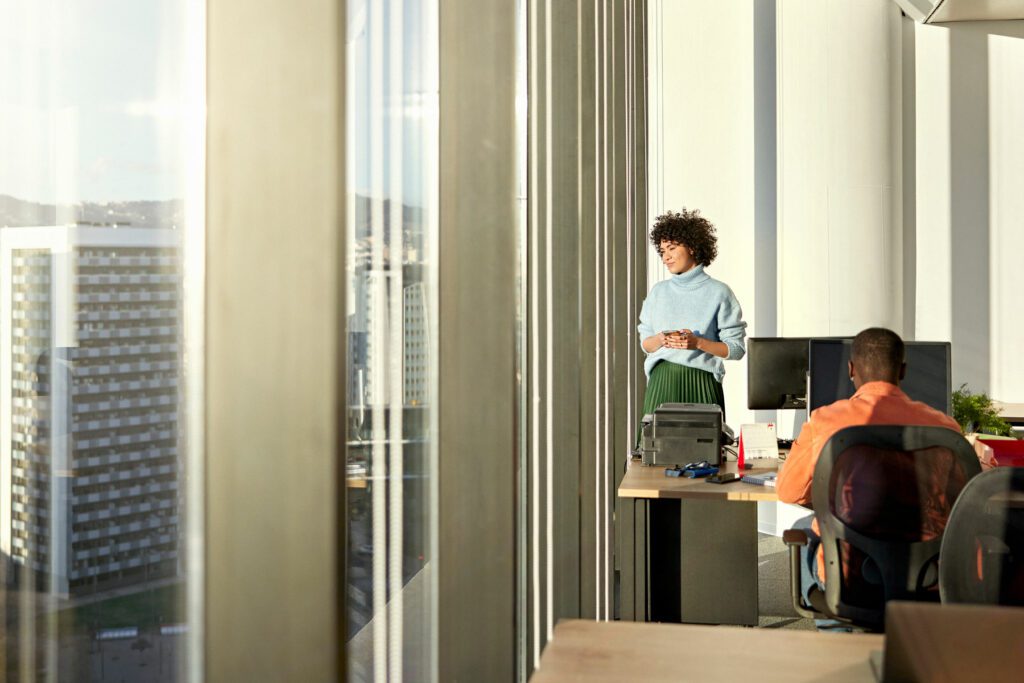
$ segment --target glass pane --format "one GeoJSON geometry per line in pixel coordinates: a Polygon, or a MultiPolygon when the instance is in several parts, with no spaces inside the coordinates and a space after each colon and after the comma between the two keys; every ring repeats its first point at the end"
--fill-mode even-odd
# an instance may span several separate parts
{"type": "Polygon", "coordinates": [[[348,224],[348,451],[348,665],[353,680],[429,680],[436,679],[436,576],[430,569],[436,546],[437,245],[438,47],[436,0],[348,1],[348,224]]]}
{"type": "Polygon", "coordinates": [[[203,2],[138,0],[0,0],[0,305],[0,608],[4,612],[1,678],[20,681],[171,681],[188,679],[199,614],[187,609],[186,593],[200,586],[186,542],[194,544],[199,530],[186,524],[195,501],[195,452],[187,450],[195,371],[192,298],[202,292],[201,272],[187,266],[203,231],[203,2]]]}

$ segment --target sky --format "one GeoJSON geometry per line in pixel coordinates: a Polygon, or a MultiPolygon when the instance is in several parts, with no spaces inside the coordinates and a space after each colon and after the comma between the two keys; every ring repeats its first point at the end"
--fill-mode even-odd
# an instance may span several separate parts
{"type": "Polygon", "coordinates": [[[0,194],[47,203],[150,200],[182,197],[185,185],[185,162],[189,143],[187,117],[202,116],[201,84],[188,81],[188,63],[202,57],[205,36],[187,35],[187,11],[206,5],[202,0],[0,0],[0,93],[0,194]]]}
{"type": "Polygon", "coordinates": [[[437,0],[404,0],[401,9],[401,36],[391,34],[391,4],[381,4],[379,13],[375,13],[367,0],[350,0],[348,6],[347,96],[349,132],[347,150],[350,157],[350,183],[355,194],[371,197],[383,194],[391,200],[413,206],[424,207],[428,193],[437,181],[436,159],[430,151],[437,146],[438,128],[438,55],[436,39],[437,0]],[[401,166],[401,191],[391,187],[391,131],[396,125],[401,131],[401,153],[396,156],[401,166]],[[401,93],[397,100],[391,96],[390,68],[392,59],[401,59],[401,93]],[[373,103],[375,69],[374,64],[375,54],[382,59],[379,69],[382,102],[377,105],[373,103]],[[375,136],[379,136],[380,151],[375,153],[373,143],[375,136]],[[382,22],[379,31],[373,30],[375,20],[382,22]],[[374,176],[379,177],[380,188],[375,187],[374,176]],[[373,44],[378,36],[381,42],[378,47],[373,44]]]}
{"type": "MultiPolygon", "coordinates": [[[[0,0],[0,175],[0,194],[43,203],[102,202],[183,198],[189,146],[203,143],[188,131],[203,126],[203,84],[189,79],[189,63],[202,65],[205,35],[188,27],[189,12],[205,13],[205,0],[0,0]]],[[[405,0],[402,4],[402,36],[397,40],[391,35],[388,8],[380,13],[383,63],[379,73],[373,68],[373,13],[367,0],[349,1],[349,108],[353,191],[370,197],[381,192],[405,204],[423,206],[425,193],[437,177],[431,150],[437,135],[437,91],[436,8],[435,0],[405,0]],[[396,197],[391,185],[390,128],[401,128],[401,197],[396,197]],[[389,59],[402,59],[402,97],[396,102],[389,94],[389,59]],[[379,113],[372,104],[371,87],[376,72],[381,74],[385,100],[379,113]],[[377,134],[383,145],[376,155],[371,142],[377,134]],[[373,184],[376,176],[384,180],[379,188],[373,184]]]]}

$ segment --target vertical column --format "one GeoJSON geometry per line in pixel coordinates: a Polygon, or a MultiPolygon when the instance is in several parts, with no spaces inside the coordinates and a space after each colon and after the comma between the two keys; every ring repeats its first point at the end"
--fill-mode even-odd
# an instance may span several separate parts
{"type": "Polygon", "coordinates": [[[208,0],[208,103],[206,283],[205,412],[206,469],[205,679],[221,681],[344,680],[344,524],[345,362],[344,141],[345,5],[331,0],[298,0],[288,3],[242,0],[208,0]],[[301,230],[301,240],[288,231],[301,230]]]}
{"type": "Polygon", "coordinates": [[[517,242],[516,183],[516,4],[505,0],[441,0],[439,9],[440,79],[439,418],[439,466],[438,631],[440,680],[511,680],[515,672],[515,503],[518,457],[516,351],[516,264],[517,242]]]}

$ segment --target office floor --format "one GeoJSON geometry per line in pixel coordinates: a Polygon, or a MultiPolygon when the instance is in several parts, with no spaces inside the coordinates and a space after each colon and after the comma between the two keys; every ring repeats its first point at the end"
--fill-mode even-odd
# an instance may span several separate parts
{"type": "Polygon", "coordinates": [[[780,628],[806,630],[815,630],[814,620],[800,617],[793,611],[790,595],[790,577],[788,552],[781,538],[771,535],[759,534],[758,544],[759,614],[759,628],[780,628]]]}

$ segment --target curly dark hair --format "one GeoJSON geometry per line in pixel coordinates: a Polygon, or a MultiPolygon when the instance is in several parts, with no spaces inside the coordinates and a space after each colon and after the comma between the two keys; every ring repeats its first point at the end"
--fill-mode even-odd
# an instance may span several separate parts
{"type": "Polygon", "coordinates": [[[702,266],[709,266],[717,256],[717,240],[715,227],[695,209],[691,211],[684,209],[680,212],[669,211],[657,217],[650,238],[660,256],[660,245],[662,241],[667,241],[685,246],[691,250],[695,261],[702,266]]]}

